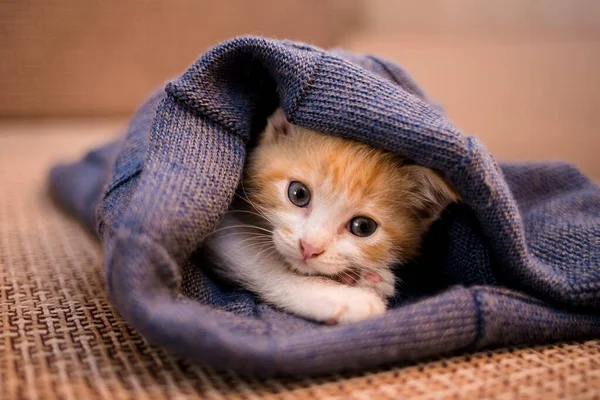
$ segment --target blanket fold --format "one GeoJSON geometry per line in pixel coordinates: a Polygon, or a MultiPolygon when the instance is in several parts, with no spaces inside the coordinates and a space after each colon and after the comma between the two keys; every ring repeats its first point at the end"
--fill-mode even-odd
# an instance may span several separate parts
{"type": "Polygon", "coordinates": [[[367,368],[502,345],[532,344],[600,336],[600,189],[569,164],[554,163],[498,165],[478,139],[461,133],[400,66],[375,57],[356,55],[339,50],[326,51],[299,43],[243,36],[220,44],[204,54],[183,74],[152,95],[135,114],[124,137],[90,153],[80,161],[52,168],[49,185],[55,198],[99,235],[104,247],[108,292],[119,313],[149,341],[188,359],[259,376],[333,373],[367,368]],[[382,317],[344,326],[324,326],[289,315],[257,301],[252,294],[216,279],[200,248],[204,239],[213,231],[229,205],[242,176],[244,162],[268,116],[280,104],[291,122],[307,128],[359,141],[394,152],[440,172],[459,190],[465,203],[449,207],[424,239],[423,258],[398,270],[402,283],[390,310],[382,317]]]}

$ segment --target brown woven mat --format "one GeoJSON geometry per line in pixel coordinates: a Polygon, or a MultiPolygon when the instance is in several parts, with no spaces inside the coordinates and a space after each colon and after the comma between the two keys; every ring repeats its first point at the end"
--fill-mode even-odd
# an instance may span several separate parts
{"type": "Polygon", "coordinates": [[[463,398],[600,398],[600,340],[523,349],[508,349],[353,376],[336,376],[313,380],[260,382],[242,379],[233,374],[187,364],[149,345],[118,316],[106,296],[100,247],[93,237],[84,232],[78,224],[55,208],[46,193],[45,178],[48,166],[61,157],[75,157],[85,149],[107,139],[101,128],[96,134],[43,134],[19,132],[13,128],[0,128],[0,398],[85,399],[207,398],[212,399],[340,399],[463,398]]]}

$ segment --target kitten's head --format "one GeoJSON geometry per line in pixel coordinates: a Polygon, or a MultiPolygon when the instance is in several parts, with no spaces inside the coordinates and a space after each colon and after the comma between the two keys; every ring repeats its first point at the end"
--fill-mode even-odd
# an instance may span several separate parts
{"type": "Polygon", "coordinates": [[[259,143],[250,158],[245,184],[250,202],[264,215],[271,225],[274,247],[285,262],[299,273],[333,276],[348,271],[364,270],[375,272],[399,262],[405,262],[416,255],[422,234],[450,202],[457,200],[458,196],[439,175],[424,167],[408,164],[393,154],[356,142],[314,132],[288,123],[280,108],[270,119],[259,143]]]}

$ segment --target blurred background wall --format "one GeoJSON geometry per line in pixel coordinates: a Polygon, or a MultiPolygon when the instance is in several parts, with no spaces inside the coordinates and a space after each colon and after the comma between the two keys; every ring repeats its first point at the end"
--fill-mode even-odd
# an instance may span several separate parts
{"type": "Polygon", "coordinates": [[[600,182],[600,131],[600,1],[594,0],[257,0],[202,1],[184,0],[0,0],[0,121],[31,121],[39,118],[108,117],[129,115],[151,89],[183,70],[211,45],[233,36],[249,33],[304,41],[324,47],[339,46],[358,52],[378,54],[403,64],[432,97],[442,104],[453,121],[466,133],[478,135],[500,160],[563,159],[573,162],[600,182]]]}
{"type": "Polygon", "coordinates": [[[498,159],[505,161],[548,159],[565,159],[576,164],[600,182],[600,38],[600,0],[424,0],[414,1],[370,0],[363,15],[364,27],[360,33],[346,39],[344,46],[355,51],[379,54],[402,63],[433,98],[439,101],[453,120],[465,133],[479,136],[498,159]]]}
{"type": "Polygon", "coordinates": [[[128,114],[158,85],[186,69],[199,55],[218,42],[242,34],[253,34],[309,41],[326,47],[337,43],[356,23],[358,1],[352,0],[260,0],[256,1],[240,0],[213,1],[183,0],[0,0],[0,50],[0,116],[67,116],[128,114]]]}

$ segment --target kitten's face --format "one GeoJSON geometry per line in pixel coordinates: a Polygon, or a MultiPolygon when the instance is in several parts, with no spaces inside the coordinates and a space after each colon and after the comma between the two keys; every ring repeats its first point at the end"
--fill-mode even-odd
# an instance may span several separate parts
{"type": "Polygon", "coordinates": [[[274,247],[286,264],[299,273],[333,276],[352,271],[376,272],[414,257],[418,249],[421,235],[430,223],[451,199],[451,193],[445,183],[436,175],[422,167],[403,165],[401,160],[388,153],[354,142],[310,131],[299,127],[288,125],[282,130],[269,124],[261,141],[252,155],[247,173],[246,184],[248,198],[271,224],[274,247]]]}

